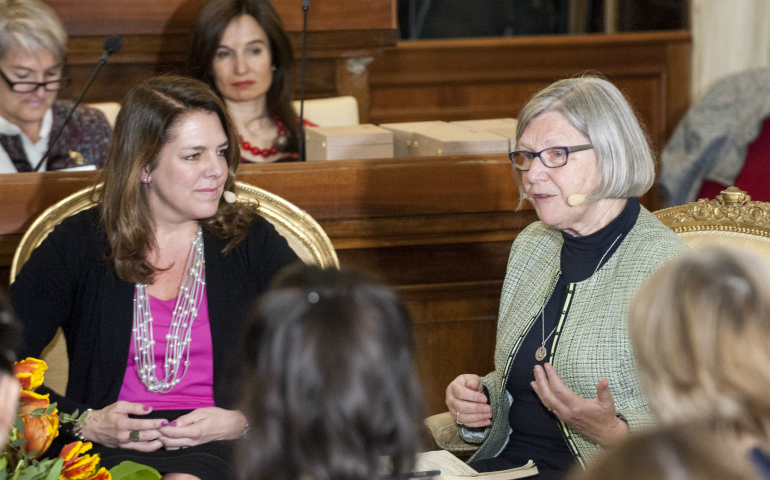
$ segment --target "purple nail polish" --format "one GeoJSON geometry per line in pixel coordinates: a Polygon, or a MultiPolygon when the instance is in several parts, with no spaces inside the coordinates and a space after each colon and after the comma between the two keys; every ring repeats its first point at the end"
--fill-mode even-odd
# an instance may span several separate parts
{"type": "Polygon", "coordinates": [[[174,421],[170,423],[170,426],[174,427],[178,424],[176,423],[178,422],[174,421]]]}
{"type": "Polygon", "coordinates": [[[146,405],[142,408],[146,411],[149,411],[151,408],[151,406],[147,405],[146,405]]]}
{"type": "Polygon", "coordinates": [[[169,424],[169,422],[167,421],[163,421],[161,424],[162,427],[168,426],[169,424]]]}

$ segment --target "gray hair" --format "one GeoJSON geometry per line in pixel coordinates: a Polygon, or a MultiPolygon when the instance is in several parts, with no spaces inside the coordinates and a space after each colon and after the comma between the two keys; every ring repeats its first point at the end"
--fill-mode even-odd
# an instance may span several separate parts
{"type": "Polygon", "coordinates": [[[15,44],[28,52],[33,53],[41,49],[49,51],[57,60],[62,61],[66,57],[67,39],[67,34],[62,23],[52,8],[38,0],[0,0],[0,59],[4,59],[15,44]]]}
{"type": "MultiPolygon", "coordinates": [[[[598,160],[596,186],[589,196],[593,199],[639,197],[650,189],[655,179],[655,169],[648,138],[641,126],[635,113],[622,93],[611,83],[603,79],[591,76],[559,80],[536,94],[524,107],[519,114],[516,136],[517,149],[522,134],[533,119],[546,112],[557,112],[562,114],[576,129],[592,143],[598,160]]],[[[525,194],[518,174],[517,181],[523,199],[525,194]]]]}

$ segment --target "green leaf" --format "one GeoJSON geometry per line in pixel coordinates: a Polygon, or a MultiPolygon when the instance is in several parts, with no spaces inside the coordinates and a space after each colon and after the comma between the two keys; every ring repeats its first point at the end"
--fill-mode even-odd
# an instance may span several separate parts
{"type": "Polygon", "coordinates": [[[24,433],[24,425],[23,420],[19,417],[17,416],[14,421],[14,426],[19,432],[20,433],[24,433]]]}
{"type": "Polygon", "coordinates": [[[2,470],[0,470],[0,480],[6,480],[7,478],[8,472],[4,469],[2,470]]]}
{"type": "Polygon", "coordinates": [[[113,480],[158,480],[161,478],[161,474],[154,468],[138,463],[127,461],[125,461],[109,470],[113,480]]]}
{"type": "Polygon", "coordinates": [[[71,418],[77,418],[79,414],[79,409],[76,409],[71,415],[67,415],[71,418]]]}
{"type": "Polygon", "coordinates": [[[37,408],[32,411],[31,414],[34,417],[38,417],[46,413],[46,409],[44,408],[37,408]]]}
{"type": "Polygon", "coordinates": [[[90,411],[86,410],[88,411],[83,412],[82,416],[79,419],[80,424],[84,427],[87,425],[86,420],[87,416],[89,415],[90,411]]]}
{"type": "Polygon", "coordinates": [[[44,412],[48,415],[52,415],[56,409],[56,403],[52,403],[54,404],[50,404],[48,408],[44,412]]]}
{"type": "Polygon", "coordinates": [[[51,469],[46,477],[46,480],[58,480],[58,479],[63,467],[63,458],[58,458],[51,468],[51,469]]]}
{"type": "Polygon", "coordinates": [[[21,438],[20,438],[11,442],[11,446],[18,448],[26,443],[27,443],[27,439],[21,438]]]}
{"type": "Polygon", "coordinates": [[[15,480],[34,480],[36,476],[40,473],[38,467],[34,465],[31,465],[26,468],[20,471],[19,472],[15,480]]]}

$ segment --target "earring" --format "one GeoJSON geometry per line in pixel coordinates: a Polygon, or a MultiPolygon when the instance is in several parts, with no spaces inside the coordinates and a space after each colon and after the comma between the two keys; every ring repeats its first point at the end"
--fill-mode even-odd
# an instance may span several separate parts
{"type": "Polygon", "coordinates": [[[140,180],[144,183],[149,183],[150,181],[150,177],[148,176],[143,178],[140,180]]]}

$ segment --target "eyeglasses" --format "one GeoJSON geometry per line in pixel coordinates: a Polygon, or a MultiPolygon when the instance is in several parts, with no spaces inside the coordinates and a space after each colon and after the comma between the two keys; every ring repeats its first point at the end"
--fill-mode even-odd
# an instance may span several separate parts
{"type": "Polygon", "coordinates": [[[543,165],[549,168],[557,168],[563,166],[567,163],[569,154],[594,148],[592,144],[579,145],[581,146],[551,147],[538,152],[515,151],[508,154],[515,168],[520,171],[528,171],[536,157],[540,159],[543,165]]]}
{"type": "Polygon", "coordinates": [[[62,77],[58,79],[46,82],[12,82],[0,69],[0,77],[7,83],[11,90],[17,93],[31,93],[36,91],[39,87],[43,87],[45,91],[53,92],[60,90],[69,86],[71,79],[67,77],[62,77]]]}

